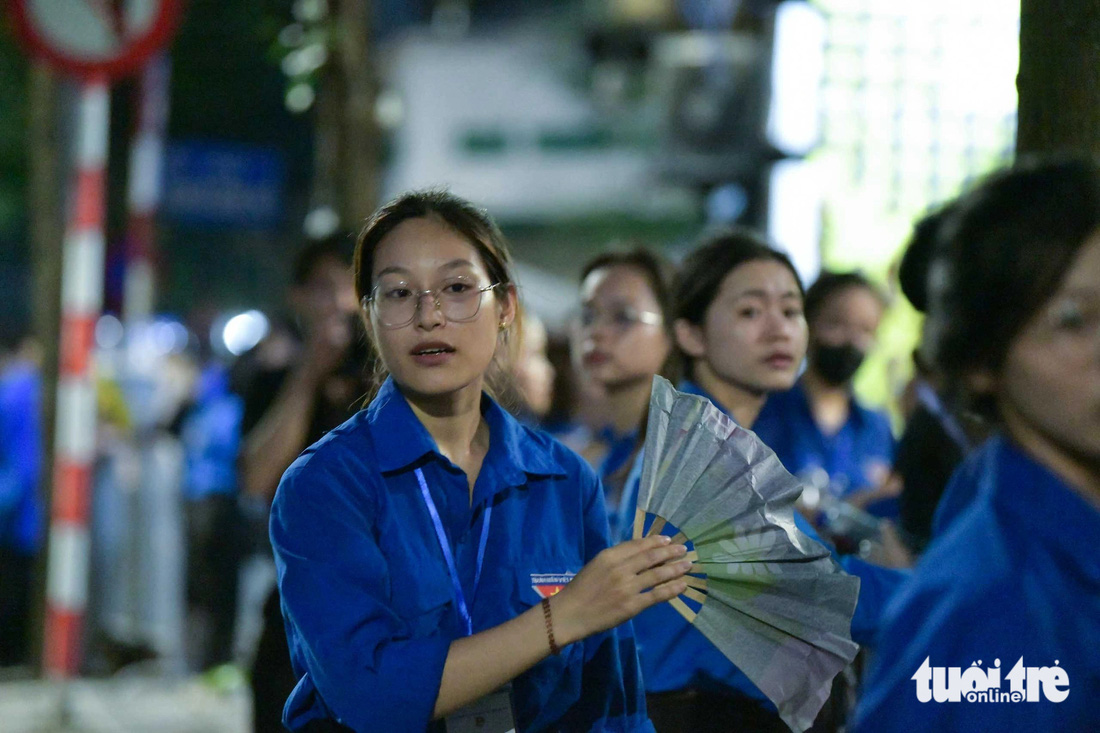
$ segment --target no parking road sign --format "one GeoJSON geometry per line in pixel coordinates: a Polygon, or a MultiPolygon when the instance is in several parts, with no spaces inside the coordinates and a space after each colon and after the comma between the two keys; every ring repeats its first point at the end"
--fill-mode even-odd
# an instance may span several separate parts
{"type": "Polygon", "coordinates": [[[16,30],[33,55],[42,57],[61,70],[83,77],[115,78],[137,71],[154,53],[167,45],[179,20],[182,0],[14,0],[11,7],[16,30]]]}

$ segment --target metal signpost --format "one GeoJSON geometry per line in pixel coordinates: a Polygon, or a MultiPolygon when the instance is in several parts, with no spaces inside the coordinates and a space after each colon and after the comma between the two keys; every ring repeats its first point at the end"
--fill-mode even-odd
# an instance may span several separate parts
{"type": "Polygon", "coordinates": [[[152,55],[168,43],[179,19],[181,0],[16,0],[10,5],[14,25],[29,51],[62,71],[78,77],[81,84],[75,146],[76,160],[63,253],[61,344],[49,536],[45,636],[45,671],[51,678],[66,679],[77,673],[80,661],[81,637],[88,581],[90,480],[96,440],[96,401],[91,359],[96,323],[102,306],[104,257],[105,177],[109,124],[109,81],[140,70],[152,55]]]}

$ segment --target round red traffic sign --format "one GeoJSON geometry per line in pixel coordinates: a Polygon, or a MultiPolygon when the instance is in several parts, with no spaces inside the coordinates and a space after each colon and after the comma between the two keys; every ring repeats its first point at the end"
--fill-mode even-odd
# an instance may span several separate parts
{"type": "Polygon", "coordinates": [[[15,28],[33,55],[37,55],[64,71],[83,77],[99,77],[116,78],[136,71],[156,52],[167,45],[178,23],[181,13],[182,0],[69,0],[63,3],[56,0],[13,0],[11,6],[15,28]]]}

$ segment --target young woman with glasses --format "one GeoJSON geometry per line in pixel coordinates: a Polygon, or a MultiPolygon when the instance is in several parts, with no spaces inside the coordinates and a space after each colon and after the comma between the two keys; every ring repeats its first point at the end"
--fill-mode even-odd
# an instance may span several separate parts
{"type": "Polygon", "coordinates": [[[415,731],[457,729],[485,722],[485,730],[653,730],[646,714],[630,625],[619,626],[643,609],[683,591],[684,547],[653,538],[610,547],[600,481],[580,457],[542,434],[524,428],[491,397],[505,373],[519,307],[509,255],[499,231],[486,214],[447,193],[408,193],[378,211],[358,237],[354,278],[369,336],[388,374],[370,405],[305,452],[283,477],[272,510],[271,530],[293,663],[299,682],[285,709],[284,721],[293,730],[415,731]]]}
{"type": "Polygon", "coordinates": [[[631,251],[604,253],[584,265],[581,277],[581,305],[575,341],[582,378],[590,381],[603,395],[605,409],[601,423],[581,452],[595,467],[604,484],[611,520],[617,519],[618,501],[635,455],[640,448],[639,427],[647,411],[653,375],[660,373],[675,380],[671,325],[671,306],[676,276],[671,265],[652,252],[639,248],[631,251]]]}
{"type": "Polygon", "coordinates": [[[1100,720],[1100,455],[1100,165],[1088,158],[1025,162],[992,176],[952,204],[939,230],[930,269],[928,309],[923,344],[954,394],[968,410],[982,415],[997,431],[957,469],[944,497],[950,507],[964,507],[932,540],[912,578],[891,604],[856,717],[856,731],[966,730],[1095,731],[1100,720]]]}

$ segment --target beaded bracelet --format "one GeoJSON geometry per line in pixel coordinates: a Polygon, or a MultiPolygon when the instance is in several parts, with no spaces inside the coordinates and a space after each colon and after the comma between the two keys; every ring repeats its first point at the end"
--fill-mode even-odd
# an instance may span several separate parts
{"type": "Polygon", "coordinates": [[[550,603],[548,598],[544,598],[541,602],[543,609],[544,617],[551,654],[555,656],[560,655],[561,650],[556,642],[553,630],[553,626],[551,612],[550,603]]]}

